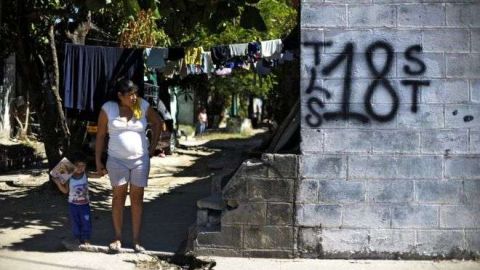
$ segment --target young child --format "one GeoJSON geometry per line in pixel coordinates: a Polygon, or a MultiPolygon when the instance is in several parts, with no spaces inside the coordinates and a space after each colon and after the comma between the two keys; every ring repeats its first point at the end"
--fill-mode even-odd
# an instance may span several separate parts
{"type": "Polygon", "coordinates": [[[77,152],[72,155],[71,161],[75,166],[75,170],[72,176],[64,184],[58,179],[53,179],[62,193],[68,194],[69,210],[70,222],[72,227],[73,235],[79,240],[80,244],[89,245],[92,230],[88,188],[88,181],[86,173],[86,158],[83,153],[77,152]]]}

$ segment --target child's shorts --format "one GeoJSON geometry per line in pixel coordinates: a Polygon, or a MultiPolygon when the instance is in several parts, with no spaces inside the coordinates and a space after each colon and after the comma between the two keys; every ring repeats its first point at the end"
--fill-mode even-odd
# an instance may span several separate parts
{"type": "Polygon", "coordinates": [[[106,166],[112,187],[123,185],[129,182],[134,185],[140,187],[146,187],[147,185],[150,168],[150,159],[148,155],[145,155],[137,159],[120,159],[113,157],[109,156],[107,160],[106,166]]]}

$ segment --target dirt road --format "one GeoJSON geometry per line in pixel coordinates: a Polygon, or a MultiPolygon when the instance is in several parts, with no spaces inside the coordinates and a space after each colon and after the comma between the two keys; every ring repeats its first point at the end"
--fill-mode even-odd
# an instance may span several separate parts
{"type": "MultiPolygon", "coordinates": [[[[260,144],[262,135],[248,139],[241,139],[202,141],[186,141],[176,154],[162,158],[158,157],[152,158],[149,185],[145,191],[144,218],[142,232],[143,244],[147,250],[170,252],[181,251],[187,237],[188,227],[194,223],[196,218],[196,201],[209,195],[211,190],[211,179],[216,175],[231,172],[247,157],[247,151],[260,144]]],[[[15,251],[43,253],[48,257],[65,250],[61,242],[72,238],[68,220],[67,200],[66,196],[49,187],[46,169],[38,171],[25,170],[14,174],[0,176],[0,257],[6,252],[10,252],[10,258],[15,251]]],[[[113,235],[110,210],[111,198],[110,185],[108,179],[104,177],[99,179],[90,179],[90,195],[92,203],[93,229],[92,244],[106,246],[112,239],[113,235]]],[[[125,209],[124,236],[124,246],[131,247],[131,235],[129,202],[127,198],[127,205],[125,209]]]]}

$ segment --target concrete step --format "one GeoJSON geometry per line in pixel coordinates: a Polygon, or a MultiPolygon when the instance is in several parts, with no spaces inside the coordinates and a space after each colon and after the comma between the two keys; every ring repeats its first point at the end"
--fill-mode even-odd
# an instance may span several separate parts
{"type": "Polygon", "coordinates": [[[197,201],[197,207],[200,209],[209,209],[221,211],[226,208],[226,205],[221,193],[215,193],[208,197],[201,199],[197,201]]]}

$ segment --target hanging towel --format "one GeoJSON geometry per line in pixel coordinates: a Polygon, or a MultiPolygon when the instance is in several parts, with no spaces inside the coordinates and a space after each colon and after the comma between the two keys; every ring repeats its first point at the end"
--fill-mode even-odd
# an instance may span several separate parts
{"type": "Polygon", "coordinates": [[[202,53],[204,52],[202,47],[199,47],[195,48],[187,48],[185,51],[185,64],[190,65],[190,64],[197,65],[201,65],[202,61],[202,53]]]}
{"type": "Polygon", "coordinates": [[[165,61],[168,57],[168,48],[148,48],[144,50],[147,56],[146,65],[146,66],[150,68],[157,68],[161,69],[165,67],[165,61]]]}
{"type": "MultiPolygon", "coordinates": [[[[111,47],[91,46],[69,44],[65,44],[63,76],[64,90],[64,104],[67,109],[76,109],[82,111],[99,112],[102,105],[110,96],[114,94],[114,86],[119,79],[128,78],[138,85],[141,95],[143,88],[144,64],[143,49],[131,49],[111,47]]],[[[88,118],[96,120],[97,115],[93,114],[88,118]]]]}
{"type": "Polygon", "coordinates": [[[240,56],[246,56],[247,54],[248,47],[248,43],[241,43],[239,44],[230,44],[229,46],[231,57],[240,56]]]}
{"type": "Polygon", "coordinates": [[[213,63],[217,65],[223,65],[231,56],[229,47],[225,45],[220,45],[222,46],[216,46],[211,48],[211,55],[213,63]]]}
{"type": "Polygon", "coordinates": [[[279,57],[282,50],[282,43],[281,39],[274,39],[276,40],[262,41],[261,42],[261,53],[262,57],[270,57],[277,58],[279,57]]]}
{"type": "Polygon", "coordinates": [[[203,52],[202,55],[202,72],[208,74],[210,74],[214,68],[214,66],[213,61],[211,56],[211,52],[203,52]]]}

